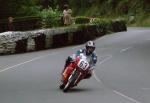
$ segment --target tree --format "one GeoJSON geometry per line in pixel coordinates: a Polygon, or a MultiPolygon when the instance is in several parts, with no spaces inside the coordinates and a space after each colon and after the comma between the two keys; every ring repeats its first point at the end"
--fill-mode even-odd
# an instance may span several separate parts
{"type": "Polygon", "coordinates": [[[40,0],[1,0],[0,3],[0,8],[1,6],[0,12],[0,16],[1,14],[0,19],[4,18],[8,18],[10,16],[14,16],[12,17],[17,16],[23,16],[24,15],[23,11],[24,13],[24,10],[27,10],[23,8],[26,8],[31,7],[29,10],[28,8],[28,12],[32,11],[30,10],[33,9],[32,7],[39,5],[40,5],[40,0]]]}

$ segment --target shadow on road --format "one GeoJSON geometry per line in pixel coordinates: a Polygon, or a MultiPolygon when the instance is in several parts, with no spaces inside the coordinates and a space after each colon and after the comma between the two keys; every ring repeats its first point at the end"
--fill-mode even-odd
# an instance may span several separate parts
{"type": "MultiPolygon", "coordinates": [[[[67,93],[77,93],[84,92],[88,92],[95,91],[93,89],[89,88],[71,88],[70,91],[69,89],[67,93]]],[[[61,91],[61,90],[60,89],[60,91],[61,91]]]]}

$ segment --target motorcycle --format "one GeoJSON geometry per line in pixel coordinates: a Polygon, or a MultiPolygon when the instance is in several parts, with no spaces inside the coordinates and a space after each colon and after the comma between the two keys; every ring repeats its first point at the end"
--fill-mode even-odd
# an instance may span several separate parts
{"type": "Polygon", "coordinates": [[[84,79],[84,78],[89,71],[89,64],[85,56],[83,55],[79,55],[81,56],[76,57],[75,62],[72,63],[68,65],[62,75],[62,78],[60,88],[61,90],[62,88],[63,92],[66,92],[70,89],[75,86],[77,86],[78,83],[83,79],[84,79]]]}

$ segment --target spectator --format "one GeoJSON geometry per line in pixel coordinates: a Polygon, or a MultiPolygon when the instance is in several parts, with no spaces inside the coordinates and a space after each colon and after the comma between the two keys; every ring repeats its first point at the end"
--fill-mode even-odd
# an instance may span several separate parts
{"type": "Polygon", "coordinates": [[[66,4],[64,5],[63,16],[63,21],[65,26],[72,24],[72,16],[71,18],[72,10],[68,8],[70,7],[66,4]]]}
{"type": "Polygon", "coordinates": [[[15,19],[13,17],[9,17],[8,20],[8,30],[10,31],[14,31],[13,19],[15,19]]]}

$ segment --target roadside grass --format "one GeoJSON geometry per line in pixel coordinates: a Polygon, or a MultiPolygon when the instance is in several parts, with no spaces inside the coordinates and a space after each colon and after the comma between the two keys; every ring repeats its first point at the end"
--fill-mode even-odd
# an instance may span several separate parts
{"type": "Polygon", "coordinates": [[[128,23],[128,26],[135,27],[150,27],[150,14],[140,13],[142,14],[137,15],[134,22],[132,23],[128,23]]]}

